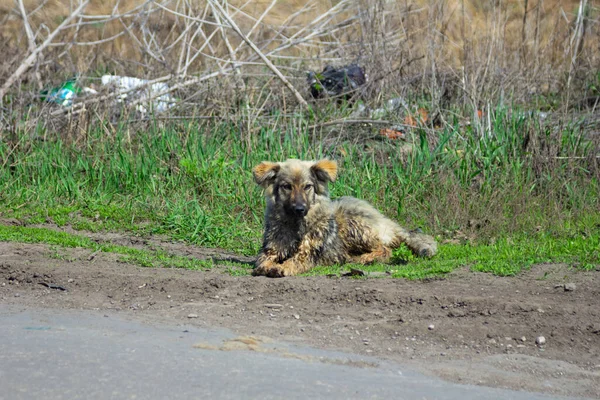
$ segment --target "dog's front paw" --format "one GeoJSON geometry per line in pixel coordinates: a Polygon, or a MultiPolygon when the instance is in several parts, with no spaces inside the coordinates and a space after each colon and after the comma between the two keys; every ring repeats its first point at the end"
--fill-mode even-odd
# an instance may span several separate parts
{"type": "Polygon", "coordinates": [[[265,276],[275,278],[290,276],[295,275],[295,267],[293,263],[287,261],[281,264],[270,264],[257,266],[252,272],[252,275],[257,276],[265,276]]]}

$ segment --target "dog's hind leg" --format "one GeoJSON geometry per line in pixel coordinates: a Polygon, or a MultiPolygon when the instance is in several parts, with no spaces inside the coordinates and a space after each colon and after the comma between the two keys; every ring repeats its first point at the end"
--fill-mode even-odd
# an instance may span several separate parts
{"type": "Polygon", "coordinates": [[[379,262],[384,263],[388,262],[391,256],[392,252],[390,248],[382,244],[371,251],[357,256],[351,257],[353,262],[365,265],[371,264],[375,262],[379,262]]]}

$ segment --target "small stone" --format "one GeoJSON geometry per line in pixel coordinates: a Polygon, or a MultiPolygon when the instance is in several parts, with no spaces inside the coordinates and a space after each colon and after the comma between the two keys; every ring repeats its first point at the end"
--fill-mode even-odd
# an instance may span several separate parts
{"type": "Polygon", "coordinates": [[[507,341],[512,341],[512,338],[510,337],[505,337],[504,339],[507,341]]]}
{"type": "Polygon", "coordinates": [[[187,317],[191,319],[192,318],[198,318],[198,315],[196,314],[191,313],[190,315],[189,313],[187,317]]]}
{"type": "Polygon", "coordinates": [[[300,316],[298,314],[294,314],[293,317],[296,319],[300,319],[300,316]]]}
{"type": "Polygon", "coordinates": [[[511,344],[507,344],[506,347],[508,349],[509,349],[513,347],[511,344]]]}
{"type": "Polygon", "coordinates": [[[576,285],[573,283],[568,283],[564,285],[564,291],[574,291],[576,289],[576,285]]]}
{"type": "Polygon", "coordinates": [[[431,323],[428,327],[429,330],[434,330],[435,328],[436,327],[432,324],[431,323]]]}
{"type": "Polygon", "coordinates": [[[538,307],[537,312],[542,313],[544,313],[544,310],[540,308],[539,309],[538,307]]]}
{"type": "Polygon", "coordinates": [[[446,356],[446,353],[442,352],[441,354],[440,352],[440,356],[446,356]]]}
{"type": "Polygon", "coordinates": [[[264,304],[265,307],[268,308],[274,309],[283,308],[283,305],[279,304],[272,303],[268,304],[264,304]]]}
{"type": "Polygon", "coordinates": [[[20,297],[20,294],[19,293],[15,293],[14,296],[15,297],[20,297]]]}
{"type": "Polygon", "coordinates": [[[520,344],[515,347],[519,348],[525,348],[526,346],[522,344],[520,344]]]}
{"type": "Polygon", "coordinates": [[[526,342],[526,338],[527,337],[523,336],[520,338],[521,342],[526,342]]]}
{"type": "Polygon", "coordinates": [[[496,340],[495,339],[491,339],[487,342],[491,344],[496,344],[496,340]]]}
{"type": "Polygon", "coordinates": [[[536,341],[535,341],[538,346],[543,346],[546,342],[546,338],[544,336],[540,336],[536,338],[536,341]]]}

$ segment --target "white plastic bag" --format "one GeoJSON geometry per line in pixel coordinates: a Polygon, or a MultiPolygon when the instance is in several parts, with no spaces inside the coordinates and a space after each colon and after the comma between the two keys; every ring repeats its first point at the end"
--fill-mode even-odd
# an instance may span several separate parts
{"type": "Polygon", "coordinates": [[[144,114],[151,110],[155,112],[163,112],[172,107],[175,103],[175,99],[168,93],[169,87],[166,83],[156,83],[148,85],[148,80],[141,79],[133,77],[128,77],[109,75],[105,75],[101,77],[103,86],[111,86],[122,92],[127,92],[122,94],[118,97],[120,102],[129,102],[140,99],[140,103],[136,105],[136,110],[144,114]],[[139,90],[132,90],[138,88],[139,86],[139,90]]]}

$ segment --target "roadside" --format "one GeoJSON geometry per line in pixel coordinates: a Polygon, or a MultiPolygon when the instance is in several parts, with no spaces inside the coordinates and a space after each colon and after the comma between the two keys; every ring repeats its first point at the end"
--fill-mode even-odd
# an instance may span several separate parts
{"type": "Polygon", "coordinates": [[[441,279],[419,281],[314,277],[298,277],[274,280],[227,274],[220,266],[206,272],[178,269],[140,268],[121,262],[116,254],[100,253],[91,258],[90,249],[62,248],[58,257],[54,248],[40,244],[0,243],[0,302],[3,306],[57,310],[96,310],[151,324],[182,323],[201,328],[226,327],[238,335],[267,337],[275,340],[356,354],[400,363],[423,373],[462,383],[541,392],[557,395],[598,398],[600,393],[600,275],[597,271],[583,272],[558,264],[536,266],[516,277],[506,278],[463,270],[456,271],[441,279]],[[546,343],[539,347],[534,341],[540,336],[545,336],[546,343]]]}
{"type": "Polygon", "coordinates": [[[0,399],[105,399],[109,398],[178,399],[200,398],[223,399],[304,399],[308,398],[347,399],[456,399],[507,398],[518,400],[549,400],[558,398],[545,395],[468,385],[454,384],[420,374],[403,365],[374,358],[293,345],[261,336],[237,337],[224,329],[206,329],[187,324],[139,323],[120,313],[43,309],[23,309],[18,306],[0,306],[0,361],[3,366],[0,381],[2,388],[0,399]]]}

